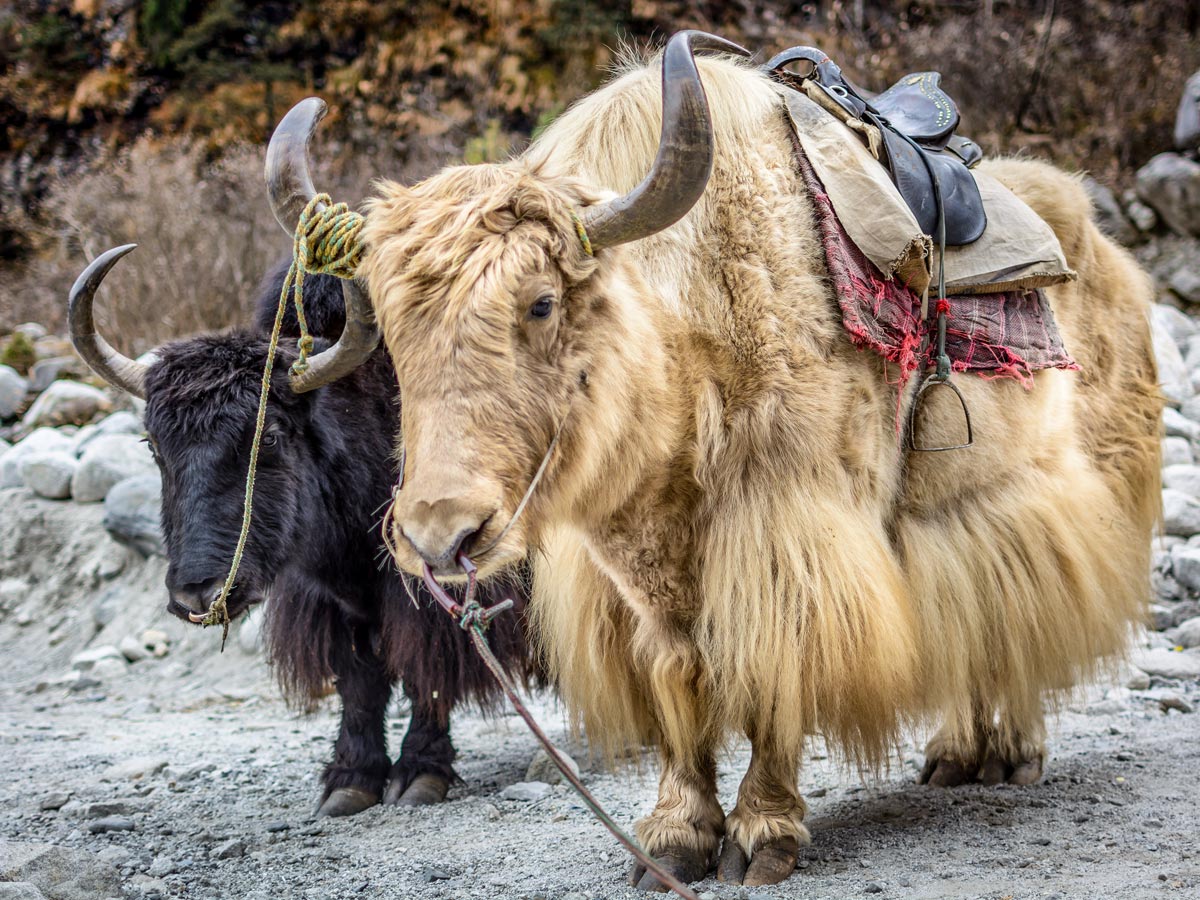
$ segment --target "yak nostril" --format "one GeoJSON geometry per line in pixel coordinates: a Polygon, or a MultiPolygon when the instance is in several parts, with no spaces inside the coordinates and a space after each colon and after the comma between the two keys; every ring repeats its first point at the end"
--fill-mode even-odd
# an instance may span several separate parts
{"type": "Polygon", "coordinates": [[[490,513],[478,524],[471,524],[463,527],[448,540],[437,541],[436,535],[423,535],[419,538],[410,533],[407,529],[401,527],[401,533],[423,561],[429,564],[431,568],[443,570],[453,568],[459,553],[469,553],[475,546],[493,517],[490,513]]]}

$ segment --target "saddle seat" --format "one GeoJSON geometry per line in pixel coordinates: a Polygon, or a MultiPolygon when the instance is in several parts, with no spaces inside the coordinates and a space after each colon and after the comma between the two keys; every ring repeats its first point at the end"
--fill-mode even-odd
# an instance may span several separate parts
{"type": "Polygon", "coordinates": [[[982,236],[988,222],[979,190],[969,169],[982,159],[982,150],[972,141],[954,133],[960,120],[957,105],[940,87],[940,73],[924,72],[908,74],[882,93],[872,94],[853,85],[827,55],[815,47],[793,47],[773,57],[762,68],[775,79],[803,91],[864,136],[874,155],[885,165],[894,184],[924,232],[936,242],[950,247],[970,244],[982,236]],[[786,67],[799,64],[795,72],[786,67]]]}

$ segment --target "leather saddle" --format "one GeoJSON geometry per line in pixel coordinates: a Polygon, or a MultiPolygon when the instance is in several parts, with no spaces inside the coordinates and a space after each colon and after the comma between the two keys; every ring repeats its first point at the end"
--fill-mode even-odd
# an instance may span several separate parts
{"type": "Polygon", "coordinates": [[[975,242],[986,229],[986,214],[976,182],[969,170],[981,160],[982,152],[976,143],[954,133],[960,119],[956,103],[941,89],[939,72],[910,73],[879,95],[855,87],[825,53],[814,47],[794,47],[775,55],[762,68],[782,83],[805,91],[827,109],[863,132],[863,123],[877,129],[878,139],[870,131],[868,139],[923,231],[945,246],[959,246],[975,242]],[[786,68],[798,64],[796,70],[786,68]]]}

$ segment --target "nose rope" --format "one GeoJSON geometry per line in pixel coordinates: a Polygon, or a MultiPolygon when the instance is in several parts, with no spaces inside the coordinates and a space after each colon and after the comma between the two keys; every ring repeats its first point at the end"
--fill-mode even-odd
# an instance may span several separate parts
{"type": "Polygon", "coordinates": [[[621,828],[584,784],[520,699],[516,687],[492,651],[486,636],[486,629],[497,615],[514,607],[511,598],[485,608],[474,597],[477,578],[477,568],[466,554],[459,550],[456,560],[468,580],[464,601],[459,603],[441,586],[427,564],[423,565],[424,581],[432,596],[458,623],[468,634],[477,653],[494,677],[511,704],[543,747],[552,761],[592,813],[621,844],[651,873],[666,887],[685,900],[699,900],[698,895],[640,847],[636,841],[621,828]]]}
{"type": "Polygon", "coordinates": [[[293,244],[292,258],[279,298],[260,387],[259,401],[248,466],[241,528],[229,571],[219,595],[204,614],[188,613],[192,622],[206,626],[221,624],[222,628],[222,652],[228,636],[230,624],[227,602],[243,557],[251,522],[255,480],[265,422],[272,372],[288,298],[292,297],[299,327],[298,356],[290,371],[297,374],[306,371],[308,354],[313,350],[313,339],[309,333],[303,307],[304,274],[329,274],[342,279],[352,278],[363,253],[360,235],[364,222],[363,216],[350,210],[345,203],[333,204],[328,194],[318,194],[306,205],[299,218],[293,244]]]}

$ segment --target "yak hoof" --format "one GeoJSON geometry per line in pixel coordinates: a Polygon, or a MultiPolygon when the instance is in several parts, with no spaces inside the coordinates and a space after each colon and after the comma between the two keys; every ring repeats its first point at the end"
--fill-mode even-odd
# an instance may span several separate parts
{"type": "Polygon", "coordinates": [[[444,800],[449,788],[449,780],[439,775],[424,773],[416,776],[408,786],[402,789],[399,781],[392,781],[385,791],[384,804],[405,807],[413,807],[437,804],[444,800]]]}
{"type": "Polygon", "coordinates": [[[960,762],[946,758],[928,758],[917,783],[937,787],[949,788],[976,782],[976,770],[960,762]]]}
{"type": "Polygon", "coordinates": [[[317,817],[340,817],[354,815],[380,802],[378,794],[360,788],[350,787],[334,789],[320,806],[317,812],[317,817]]]}
{"type": "MultiPolygon", "coordinates": [[[[667,847],[663,852],[655,857],[655,861],[681,882],[687,884],[703,879],[708,870],[708,856],[700,851],[685,847],[667,847]]],[[[630,871],[629,882],[639,890],[665,893],[670,889],[660,881],[640,863],[635,862],[630,871]]]]}
{"type": "Polygon", "coordinates": [[[1013,768],[1006,780],[1010,784],[1024,786],[1033,784],[1041,780],[1043,773],[1044,757],[1040,754],[1032,759],[1018,762],[1013,768]]]}
{"type": "Polygon", "coordinates": [[[723,882],[748,886],[762,886],[780,883],[791,875],[795,868],[799,857],[800,843],[795,836],[786,836],[766,842],[755,851],[749,861],[737,843],[727,839],[721,853],[718,869],[718,879],[723,882]]]}

